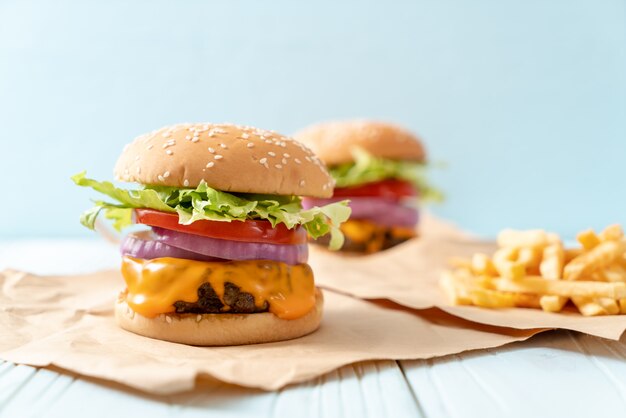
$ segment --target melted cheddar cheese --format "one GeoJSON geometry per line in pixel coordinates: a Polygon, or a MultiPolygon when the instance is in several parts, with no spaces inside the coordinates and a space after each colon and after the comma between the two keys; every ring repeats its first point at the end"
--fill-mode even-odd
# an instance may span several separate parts
{"type": "Polygon", "coordinates": [[[270,312],[283,319],[295,319],[303,316],[315,307],[315,290],[312,271],[308,264],[288,265],[284,263],[265,260],[219,262],[206,262],[172,258],[161,258],[146,260],[123,256],[121,271],[127,285],[127,291],[121,295],[131,309],[144,316],[151,317],[175,311],[174,302],[179,301],[194,303],[198,301],[198,288],[204,283],[209,282],[220,299],[224,303],[225,282],[229,282],[241,288],[242,291],[249,293],[255,298],[255,305],[260,308],[268,303],[270,312]]]}
{"type": "Polygon", "coordinates": [[[365,244],[367,252],[376,252],[382,249],[388,236],[395,238],[407,240],[416,236],[416,232],[414,228],[392,226],[390,227],[377,224],[371,221],[360,219],[350,219],[340,226],[341,231],[354,243],[365,244]]]}

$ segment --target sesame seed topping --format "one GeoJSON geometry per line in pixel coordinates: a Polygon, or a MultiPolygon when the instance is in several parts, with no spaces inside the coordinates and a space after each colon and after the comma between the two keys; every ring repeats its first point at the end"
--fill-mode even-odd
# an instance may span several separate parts
{"type": "Polygon", "coordinates": [[[272,157],[275,157],[276,155],[277,154],[271,151],[270,150],[267,154],[272,157]]]}
{"type": "Polygon", "coordinates": [[[164,178],[168,178],[170,176],[170,172],[168,171],[166,171],[163,175],[164,178]]]}
{"type": "Polygon", "coordinates": [[[215,149],[211,147],[208,147],[208,151],[213,154],[215,153],[215,149]]]}
{"type": "Polygon", "coordinates": [[[241,136],[242,139],[247,139],[249,138],[249,134],[247,133],[243,133],[241,136]]]}
{"type": "Polygon", "coordinates": [[[199,141],[199,138],[197,137],[195,137],[191,139],[191,142],[195,143],[199,141]]]}
{"type": "Polygon", "coordinates": [[[299,185],[300,187],[304,187],[305,183],[305,180],[300,180],[299,185]]]}
{"type": "Polygon", "coordinates": [[[201,313],[200,315],[199,313],[196,318],[196,321],[199,322],[201,321],[202,317],[201,313]]]}
{"type": "Polygon", "coordinates": [[[162,175],[158,175],[157,177],[159,181],[163,182],[164,181],[164,177],[162,175]]]}
{"type": "Polygon", "coordinates": [[[224,149],[227,149],[227,145],[222,143],[220,143],[219,146],[224,149]]]}
{"type": "Polygon", "coordinates": [[[281,164],[275,164],[275,168],[280,169],[283,167],[281,164]]]}
{"type": "Polygon", "coordinates": [[[209,162],[208,164],[207,162],[206,168],[210,168],[214,166],[215,163],[213,162],[209,162]]]}
{"type": "Polygon", "coordinates": [[[170,150],[166,150],[166,154],[171,156],[172,154],[173,156],[173,152],[170,150]]]}
{"type": "Polygon", "coordinates": [[[190,140],[193,138],[189,135],[188,135],[186,136],[185,137],[186,140],[190,140]]]}
{"type": "Polygon", "coordinates": [[[254,143],[250,142],[247,144],[248,149],[249,148],[253,148],[254,147],[254,143]]]}
{"type": "Polygon", "coordinates": [[[188,185],[190,184],[188,179],[185,179],[183,183],[184,186],[186,187],[190,186],[188,185]]]}
{"type": "Polygon", "coordinates": [[[286,153],[283,153],[283,156],[286,158],[290,158],[290,154],[286,153]]]}
{"type": "Polygon", "coordinates": [[[287,164],[287,162],[286,158],[283,158],[282,160],[282,164],[287,164]]]}
{"type": "Polygon", "coordinates": [[[215,161],[216,160],[220,160],[223,159],[223,156],[218,154],[214,156],[215,161]]]}
{"type": "Polygon", "coordinates": [[[258,161],[262,164],[266,164],[267,162],[267,158],[262,158],[258,161]]]}
{"type": "Polygon", "coordinates": [[[326,184],[324,184],[322,188],[324,189],[322,190],[327,190],[328,189],[328,185],[326,184]]]}
{"type": "Polygon", "coordinates": [[[172,323],[172,320],[170,316],[166,315],[165,318],[167,323],[170,324],[172,323]]]}
{"type": "Polygon", "coordinates": [[[166,138],[167,138],[171,136],[171,133],[169,132],[165,132],[161,135],[166,138]]]}
{"type": "Polygon", "coordinates": [[[301,164],[301,163],[300,159],[296,158],[294,160],[297,164],[301,164]]]}
{"type": "Polygon", "coordinates": [[[151,144],[146,148],[149,150],[151,150],[153,148],[153,144],[151,144]]]}

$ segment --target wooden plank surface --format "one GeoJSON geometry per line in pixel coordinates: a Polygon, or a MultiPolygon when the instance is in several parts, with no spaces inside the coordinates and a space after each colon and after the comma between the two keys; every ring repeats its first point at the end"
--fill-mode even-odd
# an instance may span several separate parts
{"type": "MultiPolygon", "coordinates": [[[[615,342],[564,331],[543,333],[527,341],[495,349],[484,350],[424,361],[379,361],[347,366],[314,380],[275,392],[266,392],[234,386],[215,381],[204,382],[193,392],[173,396],[159,397],[147,395],[106,383],[75,377],[68,373],[0,362],[0,417],[105,417],[109,416],[202,417],[385,417],[552,417],[585,418],[603,413],[621,417],[626,409],[626,339],[615,342]]],[[[10,267],[30,270],[42,274],[78,273],[112,266],[117,263],[117,251],[101,242],[61,241],[29,241],[0,243],[0,268],[10,267]]]]}

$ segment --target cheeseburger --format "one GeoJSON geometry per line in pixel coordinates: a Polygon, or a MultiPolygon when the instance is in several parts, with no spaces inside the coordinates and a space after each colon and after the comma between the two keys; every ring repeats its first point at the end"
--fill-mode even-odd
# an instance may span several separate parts
{"type": "Polygon", "coordinates": [[[119,230],[137,223],[149,227],[127,234],[121,245],[122,262],[121,270],[126,286],[115,303],[115,318],[120,327],[137,334],[161,340],[194,345],[227,345],[261,343],[295,338],[314,332],[320,324],[323,305],[322,295],[314,286],[313,274],[308,264],[307,235],[317,238],[330,234],[330,248],[341,247],[343,238],[338,226],[350,216],[346,201],[303,210],[300,195],[325,198],[332,197],[333,181],[323,164],[310,150],[298,142],[272,131],[228,124],[204,123],[169,126],[139,137],[126,146],[114,169],[116,180],[140,184],[130,188],[120,188],[109,182],[89,179],[84,172],[72,177],[77,185],[92,188],[108,197],[81,216],[81,222],[92,230],[100,213],[119,230]]]}
{"type": "Polygon", "coordinates": [[[295,138],[311,148],[327,166],[336,184],[333,196],[329,198],[312,197],[304,201],[305,207],[328,204],[348,199],[352,210],[352,217],[340,227],[345,236],[344,251],[371,253],[390,248],[416,236],[416,227],[418,223],[418,199],[440,198],[439,192],[428,186],[424,178],[425,150],[420,140],[410,132],[392,124],[368,121],[346,121],[313,125],[296,134],[295,138]]]}

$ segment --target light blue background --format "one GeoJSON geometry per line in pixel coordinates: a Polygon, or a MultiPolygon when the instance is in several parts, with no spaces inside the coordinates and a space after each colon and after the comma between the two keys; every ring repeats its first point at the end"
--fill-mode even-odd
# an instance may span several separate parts
{"type": "Polygon", "coordinates": [[[326,1],[56,1],[0,0],[0,172],[3,188],[0,218],[0,238],[89,235],[76,220],[95,195],[71,185],[69,176],[85,168],[95,178],[110,179],[112,167],[124,143],[153,128],[180,121],[234,121],[289,133],[318,120],[355,117],[369,117],[399,122],[423,135],[433,160],[447,162],[447,169],[433,171],[432,179],[449,194],[447,202],[433,210],[480,234],[493,235],[502,227],[543,227],[570,235],[581,228],[626,220],[626,7],[623,0],[326,1]]]}

